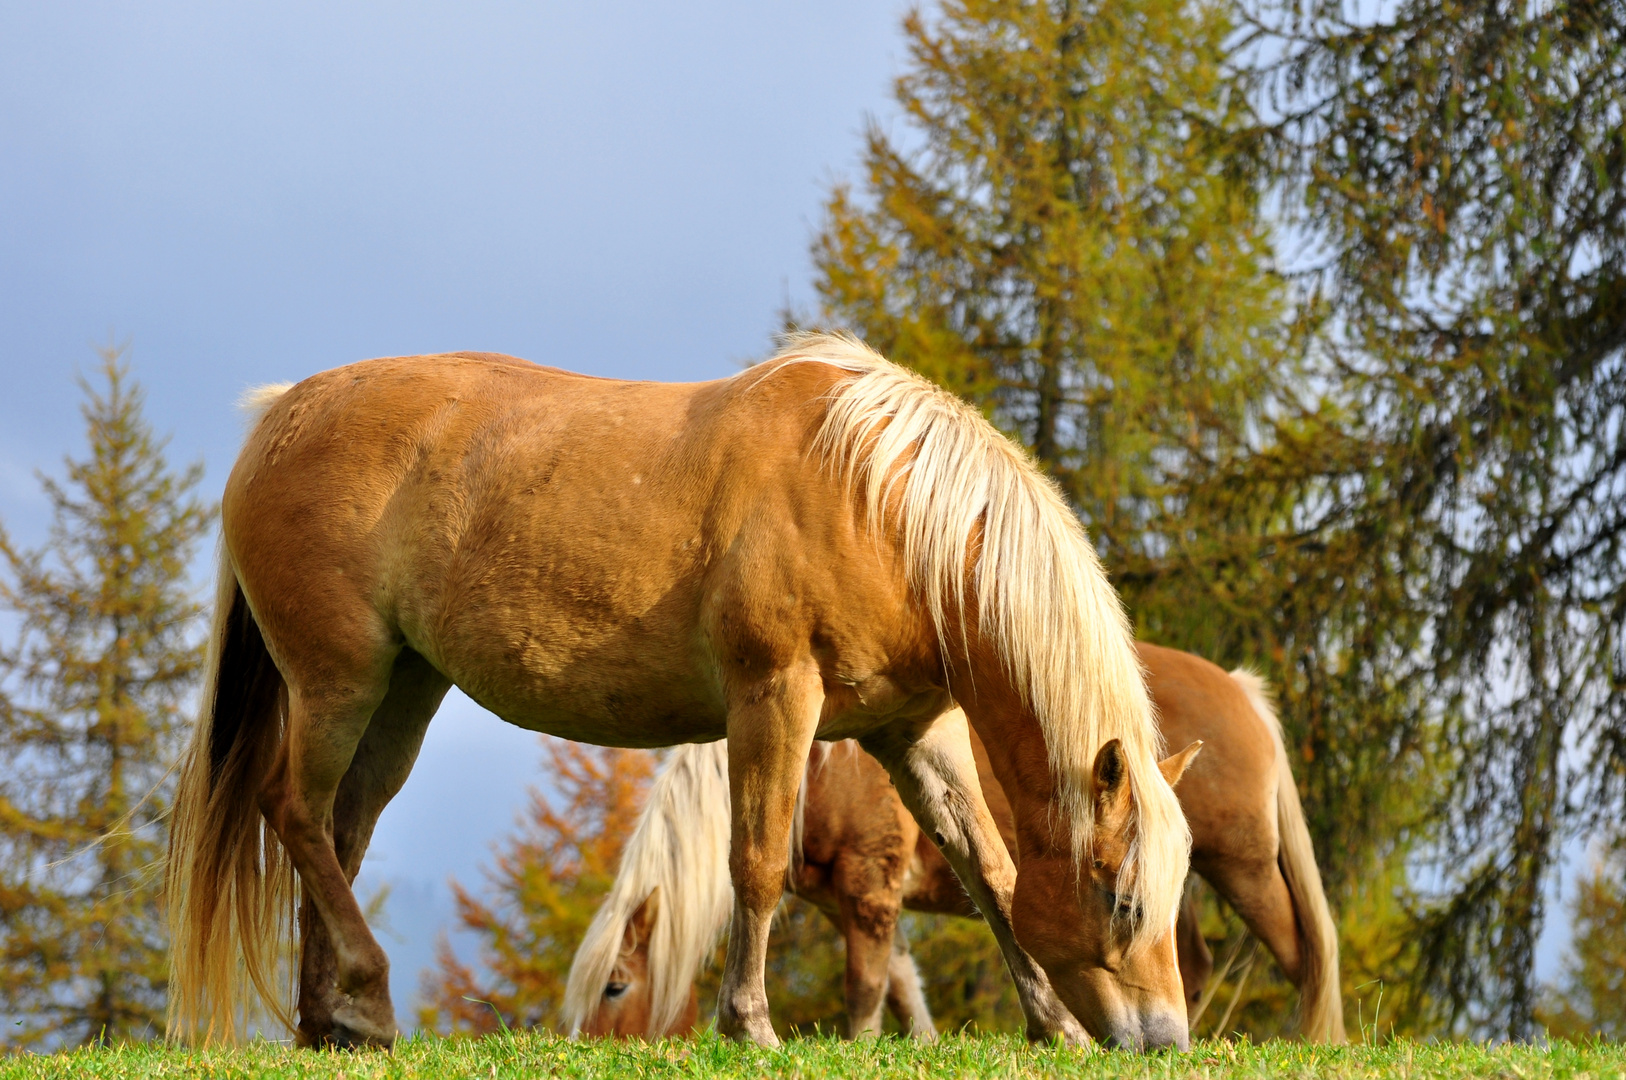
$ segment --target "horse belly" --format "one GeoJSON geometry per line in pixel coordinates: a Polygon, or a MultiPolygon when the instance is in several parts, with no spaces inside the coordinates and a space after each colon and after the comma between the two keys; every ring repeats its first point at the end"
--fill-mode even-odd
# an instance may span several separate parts
{"type": "Polygon", "coordinates": [[[696,645],[693,627],[644,625],[642,620],[607,619],[535,598],[521,609],[472,605],[468,616],[449,620],[436,642],[435,656],[443,671],[475,701],[513,725],[570,739],[603,745],[653,747],[720,738],[726,734],[726,714],[721,695],[696,645]]]}

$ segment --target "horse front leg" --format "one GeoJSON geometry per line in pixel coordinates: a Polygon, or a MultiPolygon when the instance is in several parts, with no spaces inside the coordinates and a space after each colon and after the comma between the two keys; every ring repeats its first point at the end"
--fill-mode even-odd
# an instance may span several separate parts
{"type": "Polygon", "coordinates": [[[847,1037],[851,1039],[872,1038],[881,1034],[898,913],[896,906],[885,903],[892,897],[850,896],[842,900],[842,919],[846,951],[844,988],[847,1017],[847,1037]]]}
{"type": "Polygon", "coordinates": [[[810,662],[793,669],[783,669],[731,692],[728,725],[729,780],[732,803],[730,870],[736,896],[724,972],[718,996],[718,1029],[724,1035],[771,1047],[780,1045],[771,1025],[764,976],[770,922],[784,888],[795,802],[823,702],[822,684],[816,667],[810,662]]]}
{"type": "Polygon", "coordinates": [[[1035,1042],[1060,1038],[1072,1045],[1088,1045],[1090,1037],[1057,997],[1043,969],[1017,943],[1010,919],[1017,870],[983,798],[964,714],[954,709],[927,726],[895,725],[862,738],[861,745],[886,766],[902,798],[928,836],[936,842],[995,935],[1015,984],[1027,1021],[1027,1036],[1035,1042]]]}

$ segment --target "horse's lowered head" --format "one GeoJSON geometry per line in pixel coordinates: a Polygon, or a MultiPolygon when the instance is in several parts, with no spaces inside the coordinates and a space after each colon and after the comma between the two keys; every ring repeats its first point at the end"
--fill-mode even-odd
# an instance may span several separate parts
{"type": "Polygon", "coordinates": [[[698,990],[691,986],[688,1003],[671,1027],[664,1031],[650,1031],[653,991],[649,975],[651,930],[658,912],[660,900],[658,887],[634,911],[624,930],[619,955],[594,1009],[581,1024],[578,1034],[587,1037],[627,1037],[656,1038],[664,1036],[683,1037],[694,1032],[698,1019],[698,990]]]}
{"type": "MultiPolygon", "coordinates": [[[[1189,1048],[1187,1007],[1177,955],[1174,920],[1166,927],[1140,926],[1141,917],[1132,900],[1138,839],[1134,829],[1136,796],[1122,746],[1115,738],[1102,746],[1095,759],[1092,774],[1093,845],[1080,866],[1064,851],[1022,858],[1013,901],[1013,926],[1022,945],[1046,972],[1063,1003],[1095,1038],[1110,1047],[1130,1049],[1189,1048]]],[[[1158,763],[1164,778],[1172,787],[1201,748],[1200,742],[1158,763]]]]}

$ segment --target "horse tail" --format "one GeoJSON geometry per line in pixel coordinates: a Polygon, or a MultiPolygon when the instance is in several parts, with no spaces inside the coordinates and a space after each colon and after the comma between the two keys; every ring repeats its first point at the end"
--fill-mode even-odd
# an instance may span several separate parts
{"type": "Polygon", "coordinates": [[[659,1037],[673,1026],[687,1004],[694,976],[715,945],[731,914],[734,901],[728,862],[731,834],[731,813],[726,740],[711,743],[679,745],[670,752],[652,784],[649,799],[624,850],[616,880],[587,930],[570,968],[564,998],[562,1026],[576,1036],[597,1010],[602,993],[617,960],[628,920],[657,888],[661,893],[649,931],[648,979],[652,990],[648,1036],[659,1037]]]}
{"type": "Polygon", "coordinates": [[[1297,915],[1302,959],[1300,1021],[1301,1033],[1309,1041],[1341,1043],[1346,1041],[1341,994],[1338,940],[1284,742],[1280,722],[1273,705],[1268,685],[1258,675],[1240,668],[1230,674],[1243,691],[1256,713],[1264,720],[1274,742],[1278,773],[1277,806],[1280,841],[1279,863],[1297,915]]]}
{"type": "Polygon", "coordinates": [[[291,1025],[285,948],[291,948],[294,911],[294,870],[263,819],[257,797],[269,766],[283,739],[287,691],[250,611],[228,555],[222,549],[216,609],[210,639],[203,712],[182,762],[171,823],[166,889],[171,944],[168,1031],[172,1039],[201,1033],[206,1041],[237,1039],[239,1024],[253,1014],[250,988],[277,1019],[291,1025]]]}
{"type": "MultiPolygon", "coordinates": [[[[295,872],[278,840],[265,823],[257,800],[262,783],[282,742],[287,712],[286,687],[250,610],[228,553],[221,543],[216,601],[208,645],[201,716],[180,764],[165,872],[165,893],[171,943],[167,1025],[168,1037],[234,1041],[262,1007],[282,1023],[293,1026],[291,992],[296,892],[295,872]]],[[[244,408],[262,414],[275,398],[268,388],[244,408]]]]}

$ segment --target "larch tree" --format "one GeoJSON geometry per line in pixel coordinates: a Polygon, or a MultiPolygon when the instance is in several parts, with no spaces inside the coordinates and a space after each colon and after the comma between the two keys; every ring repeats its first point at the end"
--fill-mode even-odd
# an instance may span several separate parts
{"type": "Polygon", "coordinates": [[[1626,845],[1617,842],[1595,859],[1589,871],[1577,876],[1574,895],[1569,906],[1573,936],[1558,985],[1547,987],[1535,1019],[1549,1035],[1576,1039],[1597,1038],[1626,1043],[1626,845]]]}
{"type": "Polygon", "coordinates": [[[67,459],[64,482],[41,478],[53,512],[48,542],[36,550],[23,549],[0,529],[0,608],[13,616],[16,635],[0,649],[0,1011],[7,1019],[0,1037],[17,1046],[129,1041],[157,1036],[163,1031],[167,970],[166,941],[159,895],[168,770],[184,731],[181,712],[197,684],[203,660],[200,609],[186,583],[189,560],[213,522],[214,510],[193,496],[202,466],[173,472],[142,412],[143,397],[123,361],[121,348],[102,348],[99,385],[83,381],[88,456],[67,459]]]}
{"type": "Polygon", "coordinates": [[[910,63],[895,92],[914,135],[901,148],[877,125],[867,133],[864,190],[836,189],[814,249],[817,288],[827,317],[855,329],[883,352],[982,403],[1006,429],[1018,435],[1081,508],[1105,544],[1132,547],[1194,458],[1224,457],[1246,439],[1250,413],[1293,367],[1282,332],[1282,293],[1258,203],[1242,100],[1228,84],[1223,45],[1232,28],[1223,7],[1164,0],[1106,4],[1069,0],[1016,4],[987,0],[951,0],[931,22],[917,12],[904,20],[910,63]]]}
{"type": "Polygon", "coordinates": [[[1626,7],[1617,0],[1410,0],[1369,7],[1337,0],[1269,0],[1249,5],[1262,112],[1296,226],[1316,243],[1300,281],[1320,307],[1314,347],[1368,447],[1366,473],[1344,492],[1345,503],[1408,544],[1390,563],[1363,560],[1395,596],[1396,619],[1420,629],[1392,673],[1425,693],[1445,735],[1428,848],[1437,858],[1399,976],[1414,990],[1405,1006],[1417,1026],[1526,1039],[1535,1033],[1535,949],[1560,845],[1580,834],[1626,817],[1626,7]]]}

